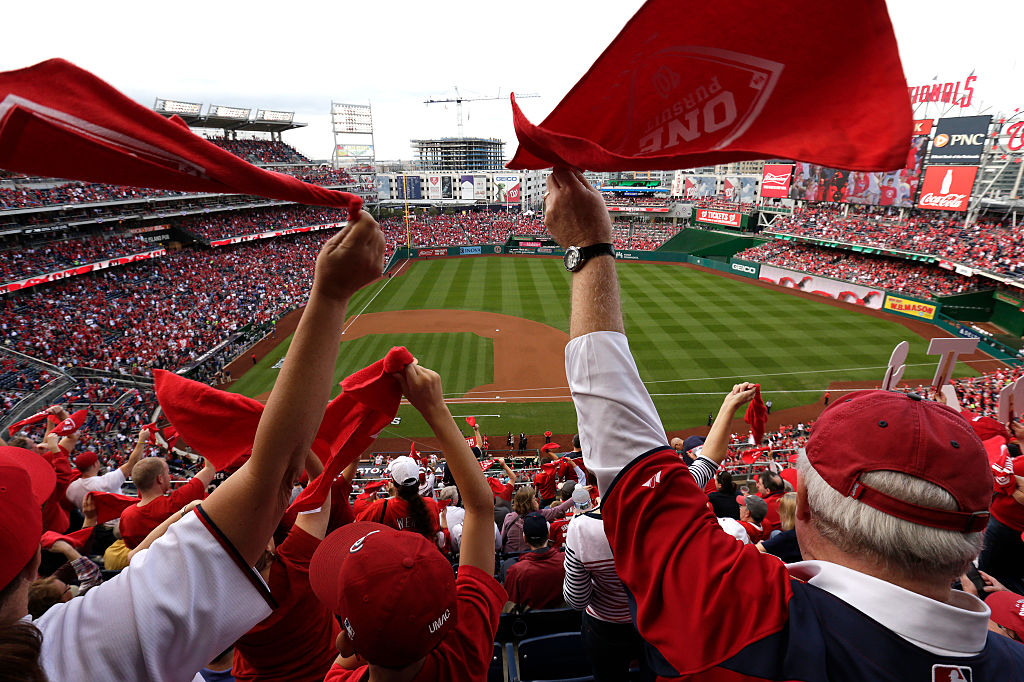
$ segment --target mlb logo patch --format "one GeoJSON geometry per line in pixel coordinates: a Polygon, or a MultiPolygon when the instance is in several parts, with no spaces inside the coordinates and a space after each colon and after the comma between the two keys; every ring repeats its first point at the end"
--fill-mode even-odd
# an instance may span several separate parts
{"type": "Polygon", "coordinates": [[[973,682],[972,668],[965,666],[945,665],[937,664],[932,667],[932,682],[973,682]]]}

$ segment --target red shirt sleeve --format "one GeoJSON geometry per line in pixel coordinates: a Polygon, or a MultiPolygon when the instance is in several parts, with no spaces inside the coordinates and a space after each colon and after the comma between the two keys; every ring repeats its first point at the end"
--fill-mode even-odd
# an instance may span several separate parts
{"type": "Polygon", "coordinates": [[[187,483],[171,493],[169,497],[174,507],[179,508],[183,507],[190,502],[196,500],[203,500],[206,496],[206,486],[199,478],[192,478],[187,483]]]}
{"type": "Polygon", "coordinates": [[[773,556],[760,554],[753,546],[741,544],[722,530],[708,508],[706,495],[697,487],[686,465],[668,448],[638,460],[623,470],[603,499],[604,524],[615,559],[615,570],[637,600],[637,630],[683,675],[701,672],[732,656],[747,645],[781,630],[789,617],[787,605],[792,593],[787,568],[773,556]],[[721,609],[723,603],[744,603],[744,609],[721,609]]]}
{"type": "Polygon", "coordinates": [[[473,566],[460,566],[456,584],[458,616],[455,632],[449,634],[438,648],[431,652],[427,665],[421,673],[420,679],[484,679],[490,662],[501,610],[507,600],[506,592],[492,576],[473,566]]]}
{"type": "Polygon", "coordinates": [[[301,528],[293,525],[285,540],[277,549],[278,555],[291,564],[308,572],[310,562],[313,554],[321,542],[320,539],[308,533],[301,528]]]}
{"type": "Polygon", "coordinates": [[[365,521],[382,522],[381,515],[381,508],[383,504],[383,500],[379,499],[374,501],[357,513],[356,518],[357,521],[365,521]]]}

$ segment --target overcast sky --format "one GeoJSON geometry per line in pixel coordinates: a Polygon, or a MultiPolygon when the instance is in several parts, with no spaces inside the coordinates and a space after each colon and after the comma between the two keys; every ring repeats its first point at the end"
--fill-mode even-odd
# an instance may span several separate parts
{"type": "MultiPolygon", "coordinates": [[[[313,2],[307,1],[234,3],[68,2],[4,3],[5,37],[0,45],[0,71],[60,56],[86,68],[149,107],[156,97],[224,105],[292,111],[309,127],[285,134],[285,139],[313,159],[329,158],[333,142],[329,117],[330,101],[373,104],[378,159],[411,158],[409,139],[457,135],[455,105],[424,105],[424,99],[454,97],[456,85],[463,97],[537,93],[541,97],[520,102],[528,117],[539,124],[642,4],[640,0],[521,0],[517,2],[313,2]]],[[[977,98],[994,112],[1024,108],[1024,87],[1014,48],[1024,17],[1024,3],[1019,0],[889,0],[889,6],[909,84],[962,80],[975,69],[977,98]]],[[[516,149],[509,104],[506,100],[465,104],[465,135],[499,137],[508,142],[506,157],[516,149]]]]}

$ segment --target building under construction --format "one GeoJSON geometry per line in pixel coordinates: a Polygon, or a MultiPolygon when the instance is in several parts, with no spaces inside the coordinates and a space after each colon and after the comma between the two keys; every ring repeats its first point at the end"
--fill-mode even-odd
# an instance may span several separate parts
{"type": "Polygon", "coordinates": [[[502,140],[491,138],[444,138],[428,140],[411,140],[418,169],[433,171],[474,171],[501,170],[505,163],[503,151],[505,144],[502,140]]]}

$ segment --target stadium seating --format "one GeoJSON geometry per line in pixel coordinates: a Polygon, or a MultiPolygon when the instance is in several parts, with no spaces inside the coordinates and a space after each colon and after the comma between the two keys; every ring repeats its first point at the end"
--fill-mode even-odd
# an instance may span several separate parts
{"type": "Polygon", "coordinates": [[[137,237],[127,234],[111,234],[109,235],[94,235],[55,241],[10,245],[0,250],[0,283],[5,283],[74,266],[125,255],[152,250],[154,246],[137,237]]]}
{"type": "Polygon", "coordinates": [[[241,139],[207,138],[213,143],[220,147],[245,160],[258,165],[267,164],[310,164],[310,160],[290,145],[276,140],[260,139],[241,139]]]}
{"type": "Polygon", "coordinates": [[[827,205],[800,208],[791,216],[780,216],[773,227],[766,229],[766,233],[802,236],[879,248],[896,249],[931,255],[977,268],[1016,278],[1024,277],[1024,225],[1007,226],[994,219],[982,219],[969,226],[964,226],[964,217],[932,212],[911,212],[910,217],[902,220],[886,211],[848,207],[849,214],[845,215],[840,207],[827,205]]]}
{"type": "Polygon", "coordinates": [[[913,295],[928,298],[934,295],[953,295],[992,287],[993,282],[977,277],[966,277],[933,265],[929,266],[898,259],[872,256],[841,250],[781,241],[768,242],[735,254],[737,258],[769,264],[874,287],[880,287],[913,295]]]}
{"type": "Polygon", "coordinates": [[[509,663],[509,682],[541,682],[547,680],[560,680],[564,682],[583,682],[593,679],[593,671],[590,660],[584,649],[580,632],[576,631],[547,635],[522,640],[517,645],[509,644],[505,647],[509,663]]]}

